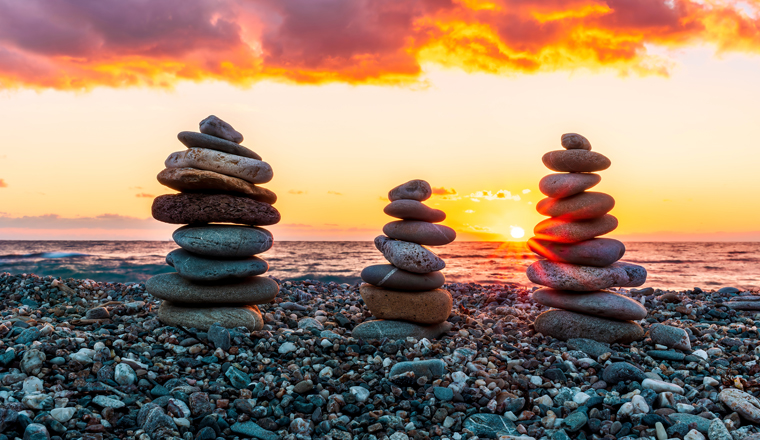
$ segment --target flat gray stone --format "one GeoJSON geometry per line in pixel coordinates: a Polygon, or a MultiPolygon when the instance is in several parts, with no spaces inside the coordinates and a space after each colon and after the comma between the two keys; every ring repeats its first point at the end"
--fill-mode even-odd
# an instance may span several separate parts
{"type": "Polygon", "coordinates": [[[656,323],[649,327],[649,335],[654,343],[677,349],[689,351],[691,349],[689,336],[685,329],[656,323]]]}
{"type": "Polygon", "coordinates": [[[428,359],[430,360],[410,361],[399,362],[392,367],[388,374],[388,378],[401,374],[409,372],[414,373],[416,378],[425,377],[430,380],[443,376],[446,372],[446,365],[444,361],[440,359],[428,359]]]}
{"type": "Polygon", "coordinates": [[[413,337],[419,340],[425,338],[430,339],[434,339],[451,330],[452,324],[447,321],[439,324],[429,325],[422,325],[403,321],[381,320],[374,320],[361,323],[352,330],[352,337],[359,339],[372,340],[387,338],[391,340],[405,339],[408,337],[413,337]]]}
{"type": "MultiPolygon", "coordinates": [[[[186,150],[173,153],[166,159],[165,164],[166,168],[183,168],[187,167],[211,171],[234,177],[237,177],[254,184],[262,184],[271,181],[273,177],[272,167],[267,163],[257,159],[205,148],[190,148],[186,150]]],[[[208,138],[216,139],[210,136],[208,138]]]]}
{"type": "Polygon", "coordinates": [[[402,270],[390,264],[380,264],[369,266],[364,268],[361,274],[362,280],[373,285],[390,289],[408,291],[423,291],[436,289],[442,286],[445,282],[445,278],[441,271],[430,272],[425,274],[418,274],[402,270]]]}
{"type": "Polygon", "coordinates": [[[501,436],[518,436],[519,434],[514,423],[505,417],[497,414],[480,413],[474,414],[466,419],[462,425],[463,428],[472,431],[475,435],[490,438],[495,438],[501,436]]]}
{"type": "Polygon", "coordinates": [[[201,148],[219,151],[239,156],[258,160],[262,160],[261,156],[249,149],[237,143],[231,141],[207,134],[187,131],[183,131],[178,134],[178,138],[183,144],[189,148],[201,148]]]}
{"type": "Polygon", "coordinates": [[[432,196],[432,189],[429,183],[423,180],[416,179],[418,180],[411,180],[394,188],[390,191],[388,196],[390,201],[403,200],[401,199],[421,201],[426,200],[432,196]]]}
{"type": "Polygon", "coordinates": [[[554,173],[543,177],[539,182],[539,190],[545,195],[549,197],[559,198],[571,196],[580,193],[597,185],[601,180],[601,176],[593,173],[554,173]]]}
{"type": "Polygon", "coordinates": [[[570,310],[591,315],[620,320],[638,320],[646,318],[647,310],[637,301],[614,292],[604,291],[581,293],[544,288],[532,292],[532,299],[546,306],[570,310]]]}
{"type": "Polygon", "coordinates": [[[456,232],[450,227],[417,220],[403,220],[386,223],[383,228],[383,232],[389,237],[395,239],[424,245],[437,246],[449,244],[456,239],[456,232]]]}
{"type": "Polygon", "coordinates": [[[235,283],[228,283],[212,285],[204,284],[197,284],[183,278],[178,273],[167,273],[153,276],[145,284],[147,291],[157,298],[183,305],[208,305],[213,304],[236,305],[244,305],[263,304],[271,302],[277,294],[279,289],[277,282],[269,278],[263,277],[251,277],[235,283]]]}
{"type": "Polygon", "coordinates": [[[563,310],[550,310],[538,316],[534,322],[534,327],[537,332],[563,340],[579,338],[585,338],[606,343],[630,343],[644,338],[644,331],[639,324],[629,321],[619,321],[563,310]]]}
{"type": "Polygon", "coordinates": [[[668,416],[669,419],[674,422],[681,422],[687,424],[695,423],[697,430],[704,434],[708,434],[710,425],[712,420],[701,417],[701,416],[684,413],[673,413],[668,416]]]}
{"type": "Polygon", "coordinates": [[[605,267],[610,265],[621,259],[625,253],[625,245],[618,240],[606,238],[596,238],[584,241],[569,244],[531,238],[527,242],[529,248],[535,253],[555,262],[565,263],[586,266],[605,267]]]}
{"type": "Polygon", "coordinates": [[[271,431],[266,430],[251,420],[245,422],[238,422],[233,424],[230,428],[232,432],[245,436],[254,438],[260,440],[279,440],[279,435],[271,431]]]}
{"type": "Polygon", "coordinates": [[[242,134],[236,130],[228,123],[214,115],[210,115],[199,123],[199,128],[201,133],[224,139],[235,143],[240,144],[244,139],[242,134]]]}
{"type": "Polygon", "coordinates": [[[385,236],[377,236],[374,241],[376,247],[390,263],[399,268],[414,273],[428,273],[442,270],[445,266],[445,262],[433,252],[421,245],[403,241],[393,240],[385,236]]]}
{"type": "Polygon", "coordinates": [[[605,382],[610,385],[614,385],[622,381],[626,381],[628,380],[641,382],[647,378],[644,372],[632,364],[625,362],[614,362],[609,365],[603,370],[602,377],[605,382]]]}
{"type": "Polygon", "coordinates": [[[446,216],[444,211],[437,209],[431,208],[419,201],[406,199],[401,199],[392,202],[385,207],[384,211],[387,215],[405,220],[416,220],[435,223],[445,220],[446,216]]]}
{"type": "Polygon", "coordinates": [[[587,292],[599,290],[628,283],[629,279],[626,272],[622,268],[585,266],[555,262],[547,260],[538,260],[529,266],[526,272],[529,279],[534,283],[555,289],[587,292]]]}
{"type": "Polygon", "coordinates": [[[246,258],[256,254],[262,253],[270,249],[273,243],[273,238],[271,233],[264,228],[233,225],[205,225],[199,226],[189,225],[177,229],[172,236],[175,242],[186,251],[202,256],[216,258],[246,258]]]}
{"type": "Polygon", "coordinates": [[[224,306],[214,307],[186,307],[165,301],[159,307],[158,316],[159,320],[166,325],[173,326],[180,326],[198,329],[202,331],[208,331],[213,324],[217,323],[226,328],[246,327],[249,331],[261,330],[263,326],[263,319],[259,310],[256,306],[228,307],[224,306]]]}
{"type": "Polygon", "coordinates": [[[574,338],[567,341],[568,347],[573,350],[579,350],[595,359],[604,354],[613,352],[608,344],[585,338],[574,338]]]}
{"type": "Polygon", "coordinates": [[[268,269],[268,263],[264,260],[255,256],[243,259],[229,260],[212,259],[188,252],[182,249],[178,249],[169,253],[166,258],[166,262],[177,270],[180,276],[191,281],[214,281],[249,277],[266,273],[268,269]]]}
{"type": "Polygon", "coordinates": [[[611,165],[611,161],[602,154],[587,150],[581,149],[572,149],[570,150],[561,150],[546,152],[542,158],[542,160],[545,166],[553,171],[564,172],[593,172],[605,170],[611,165]]]}
{"type": "Polygon", "coordinates": [[[572,220],[549,218],[538,223],[534,228],[534,234],[537,239],[552,241],[562,243],[575,243],[591,239],[611,232],[617,228],[618,224],[617,218],[610,214],[606,214],[601,217],[592,219],[582,220],[572,220]]]}

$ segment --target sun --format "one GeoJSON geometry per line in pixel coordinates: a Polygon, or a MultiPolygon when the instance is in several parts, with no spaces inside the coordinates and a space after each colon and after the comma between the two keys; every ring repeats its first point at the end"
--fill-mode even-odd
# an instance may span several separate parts
{"type": "Polygon", "coordinates": [[[524,237],[525,233],[524,229],[521,228],[516,226],[510,226],[511,228],[510,234],[513,238],[517,238],[518,239],[524,237]]]}

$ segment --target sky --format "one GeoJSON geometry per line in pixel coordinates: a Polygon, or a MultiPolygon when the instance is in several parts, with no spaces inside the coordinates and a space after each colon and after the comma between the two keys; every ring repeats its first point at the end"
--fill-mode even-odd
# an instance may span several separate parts
{"type": "Polygon", "coordinates": [[[64,0],[56,2],[0,0],[0,239],[114,239],[169,240],[174,226],[152,220],[149,209],[155,196],[174,192],[155,181],[168,154],[185,149],[175,136],[182,130],[198,131],[198,123],[211,113],[229,122],[246,137],[242,144],[256,151],[274,170],[274,180],[264,185],[277,193],[282,222],[269,228],[278,240],[372,240],[391,219],[383,213],[389,189],[412,179],[426,179],[436,191],[426,203],[447,213],[445,224],[457,230],[459,240],[526,240],[542,217],[535,210],[539,179],[550,172],[540,161],[544,152],[559,149],[562,133],[579,132],[612,161],[595,190],[613,195],[620,226],[609,236],[631,241],[760,241],[760,123],[760,86],[760,1],[420,0],[185,0],[100,2],[96,0],[64,0]]]}

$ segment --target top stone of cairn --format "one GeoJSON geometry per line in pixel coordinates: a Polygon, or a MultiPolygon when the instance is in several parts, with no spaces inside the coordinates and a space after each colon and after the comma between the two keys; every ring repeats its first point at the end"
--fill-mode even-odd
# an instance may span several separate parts
{"type": "Polygon", "coordinates": [[[390,190],[388,196],[390,201],[403,200],[416,200],[421,202],[430,198],[432,194],[432,189],[429,183],[423,180],[410,180],[410,181],[400,185],[390,190]]]}
{"type": "Polygon", "coordinates": [[[213,115],[211,115],[201,121],[199,125],[201,133],[206,134],[234,142],[239,144],[244,140],[243,135],[237,131],[228,123],[213,115]]]}
{"type": "Polygon", "coordinates": [[[587,138],[579,134],[575,133],[566,133],[561,136],[561,143],[562,147],[568,150],[576,149],[591,150],[591,145],[587,138]]]}

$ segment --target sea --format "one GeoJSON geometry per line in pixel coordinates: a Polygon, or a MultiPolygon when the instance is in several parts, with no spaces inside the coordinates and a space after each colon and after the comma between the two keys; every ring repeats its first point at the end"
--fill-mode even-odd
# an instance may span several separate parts
{"type": "MultiPolygon", "coordinates": [[[[0,273],[49,275],[54,277],[88,279],[96,281],[128,283],[143,282],[153,275],[175,271],[165,261],[165,255],[178,247],[171,241],[0,241],[0,273]]],[[[623,260],[644,266],[649,274],[645,285],[666,290],[686,290],[699,287],[705,290],[731,286],[746,290],[760,290],[760,242],[627,242],[623,260]]],[[[270,250],[260,256],[269,262],[270,270],[267,274],[279,280],[312,280],[354,284],[359,282],[362,268],[369,265],[387,263],[371,242],[327,242],[277,241],[270,250]]],[[[524,286],[534,286],[525,275],[526,268],[537,258],[523,242],[455,242],[450,245],[435,247],[434,251],[447,262],[444,273],[448,282],[488,284],[514,284],[524,286]]]]}

